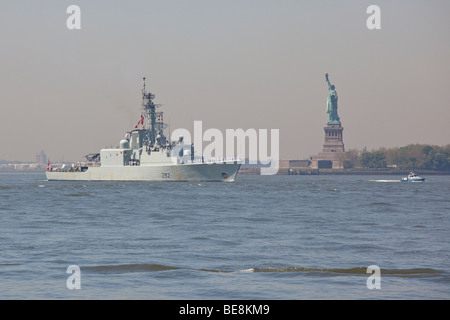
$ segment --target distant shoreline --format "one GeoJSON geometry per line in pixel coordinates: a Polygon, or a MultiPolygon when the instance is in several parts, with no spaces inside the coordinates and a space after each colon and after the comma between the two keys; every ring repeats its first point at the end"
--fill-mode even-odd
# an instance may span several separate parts
{"type": "MultiPolygon", "coordinates": [[[[288,168],[280,168],[277,175],[398,175],[406,175],[412,171],[420,175],[450,175],[450,171],[417,170],[409,170],[393,169],[389,170],[383,169],[374,169],[370,170],[364,169],[319,169],[297,168],[290,168],[290,173],[288,168]]],[[[243,175],[260,175],[260,168],[241,168],[238,174],[243,175]]]]}

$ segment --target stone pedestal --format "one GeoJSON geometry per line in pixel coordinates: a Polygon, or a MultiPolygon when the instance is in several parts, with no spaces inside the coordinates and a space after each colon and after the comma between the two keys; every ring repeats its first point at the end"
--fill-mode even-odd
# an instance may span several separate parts
{"type": "Polygon", "coordinates": [[[323,153],[341,153],[345,152],[344,148],[343,137],[343,127],[339,124],[328,124],[324,127],[325,135],[325,141],[323,147],[323,153]]]}
{"type": "Polygon", "coordinates": [[[325,140],[322,152],[315,156],[311,156],[311,168],[343,168],[343,164],[341,159],[341,155],[345,152],[343,140],[343,127],[339,124],[328,124],[324,127],[325,135],[325,140]]]}

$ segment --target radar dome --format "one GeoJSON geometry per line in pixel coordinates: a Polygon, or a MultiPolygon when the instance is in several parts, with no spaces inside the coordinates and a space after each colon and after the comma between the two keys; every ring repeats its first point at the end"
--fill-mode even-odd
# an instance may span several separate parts
{"type": "Polygon", "coordinates": [[[120,141],[120,148],[123,149],[129,149],[130,147],[130,145],[129,140],[125,139],[124,139],[120,141]]]}

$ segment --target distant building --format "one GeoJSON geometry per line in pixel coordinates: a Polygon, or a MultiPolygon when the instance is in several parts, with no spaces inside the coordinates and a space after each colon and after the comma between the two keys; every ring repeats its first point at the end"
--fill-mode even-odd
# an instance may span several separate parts
{"type": "Polygon", "coordinates": [[[40,164],[47,164],[47,157],[44,151],[42,149],[41,153],[36,155],[36,159],[35,163],[40,164]]]}
{"type": "Polygon", "coordinates": [[[302,160],[279,160],[279,167],[280,169],[299,168],[309,168],[311,162],[309,159],[306,159],[302,160]]]}

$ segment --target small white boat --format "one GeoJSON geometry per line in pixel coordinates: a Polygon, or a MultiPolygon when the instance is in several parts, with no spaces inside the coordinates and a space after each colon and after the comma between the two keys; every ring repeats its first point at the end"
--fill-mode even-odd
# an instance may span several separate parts
{"type": "Polygon", "coordinates": [[[425,178],[421,177],[416,174],[412,172],[410,172],[407,177],[401,179],[403,180],[400,181],[405,182],[422,182],[426,179],[425,178]]]}

